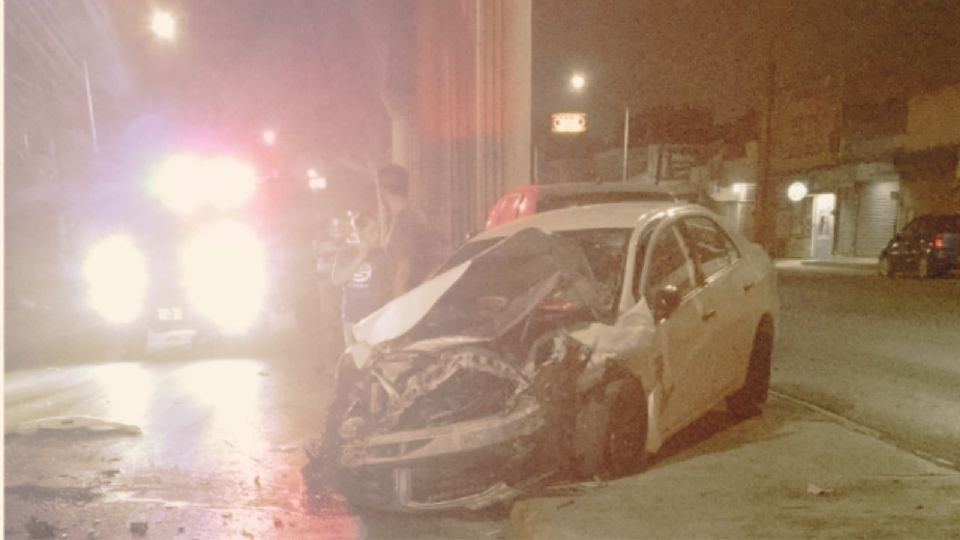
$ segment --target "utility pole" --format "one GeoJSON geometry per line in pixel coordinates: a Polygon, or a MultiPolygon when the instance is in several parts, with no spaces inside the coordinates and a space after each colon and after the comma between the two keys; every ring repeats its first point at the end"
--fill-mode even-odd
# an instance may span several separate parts
{"type": "Polygon", "coordinates": [[[625,108],[623,144],[623,172],[622,181],[626,183],[628,176],[628,156],[629,134],[629,126],[630,122],[629,111],[629,107],[627,104],[625,108]]]}
{"type": "Polygon", "coordinates": [[[776,67],[770,51],[768,61],[765,94],[764,120],[760,147],[758,185],[756,201],[754,228],[754,240],[761,244],[769,254],[774,255],[776,239],[776,221],[777,199],[775,180],[772,176],[771,165],[773,150],[773,117],[776,105],[776,67]]]}
{"type": "Polygon", "coordinates": [[[94,110],[88,66],[85,58],[82,63],[84,79],[85,90],[90,126],[91,135],[94,151],[95,153],[99,153],[99,148],[94,110]]]}

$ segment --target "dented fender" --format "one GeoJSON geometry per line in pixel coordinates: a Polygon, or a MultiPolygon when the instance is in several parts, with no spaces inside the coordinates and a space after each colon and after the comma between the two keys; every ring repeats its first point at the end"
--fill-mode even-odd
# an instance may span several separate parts
{"type": "Polygon", "coordinates": [[[588,391],[602,380],[609,363],[613,362],[639,379],[646,394],[651,393],[655,385],[662,382],[664,369],[662,357],[656,343],[656,324],[651,312],[645,302],[641,301],[623,315],[612,325],[595,322],[571,331],[570,336],[590,349],[591,354],[586,367],[578,380],[578,389],[582,392],[588,391]]]}

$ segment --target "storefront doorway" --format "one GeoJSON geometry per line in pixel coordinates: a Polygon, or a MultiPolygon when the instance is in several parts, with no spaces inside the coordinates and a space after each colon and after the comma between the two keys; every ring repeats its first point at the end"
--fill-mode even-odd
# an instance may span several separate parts
{"type": "Polygon", "coordinates": [[[813,195],[811,237],[812,243],[811,250],[813,257],[818,259],[830,257],[833,253],[835,226],[835,218],[836,196],[833,192],[813,195]]]}

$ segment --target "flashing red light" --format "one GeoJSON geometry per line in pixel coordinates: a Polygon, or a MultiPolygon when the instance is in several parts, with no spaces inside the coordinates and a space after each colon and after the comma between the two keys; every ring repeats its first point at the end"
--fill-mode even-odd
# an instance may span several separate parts
{"type": "Polygon", "coordinates": [[[942,236],[938,234],[934,237],[933,242],[933,248],[939,250],[944,248],[944,241],[942,236]]]}

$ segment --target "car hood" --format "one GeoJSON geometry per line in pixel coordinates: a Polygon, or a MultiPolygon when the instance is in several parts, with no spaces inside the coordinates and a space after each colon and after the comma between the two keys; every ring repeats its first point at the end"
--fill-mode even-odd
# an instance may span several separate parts
{"type": "Polygon", "coordinates": [[[527,228],[507,237],[471,259],[440,274],[392,301],[357,324],[353,331],[358,342],[350,351],[358,367],[365,366],[374,348],[395,350],[421,342],[431,343],[484,341],[498,338],[521,322],[547,299],[580,310],[592,310],[595,316],[603,309],[598,284],[582,251],[574,241],[534,228],[527,228]]]}

